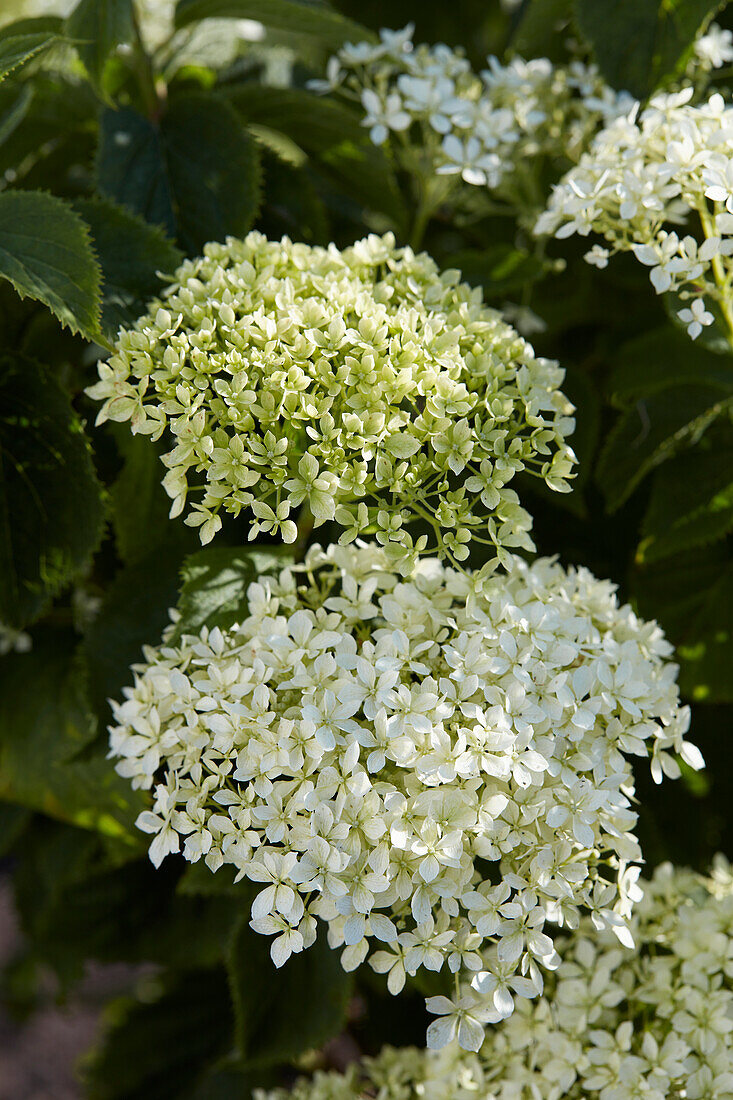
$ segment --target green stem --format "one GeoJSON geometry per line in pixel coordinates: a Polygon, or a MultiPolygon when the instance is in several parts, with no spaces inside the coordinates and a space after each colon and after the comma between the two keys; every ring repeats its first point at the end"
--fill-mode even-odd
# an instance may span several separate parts
{"type": "MultiPolygon", "coordinates": [[[[728,329],[728,341],[733,350],[733,311],[731,307],[731,295],[730,280],[726,275],[721,256],[717,255],[712,258],[711,264],[715,281],[719,294],[719,305],[728,329]]],[[[715,237],[714,225],[706,204],[703,199],[698,207],[698,211],[705,238],[715,237]]]]}

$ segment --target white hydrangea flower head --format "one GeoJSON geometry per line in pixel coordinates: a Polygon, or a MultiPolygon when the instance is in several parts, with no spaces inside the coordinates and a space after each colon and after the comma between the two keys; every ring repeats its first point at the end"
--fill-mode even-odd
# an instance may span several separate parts
{"type": "Polygon", "coordinates": [[[317,91],[337,92],[360,103],[372,141],[380,146],[396,135],[392,151],[405,168],[423,176],[436,201],[446,197],[458,181],[497,190],[505,183],[508,197],[517,184],[516,175],[525,173],[527,158],[547,153],[576,160],[598,126],[630,108],[630,96],[614,92],[604,83],[595,66],[576,61],[565,67],[555,67],[546,59],[524,60],[518,57],[504,64],[491,55],[487,69],[478,75],[472,70],[462,51],[442,45],[412,45],[413,25],[396,32],[382,30],[380,43],[346,44],[329,62],[326,79],[311,82],[317,91]]]}
{"type": "Polygon", "coordinates": [[[142,813],[137,825],[153,836],[149,854],[156,865],[174,851],[217,872],[226,864],[262,887],[252,905],[252,928],[273,938],[271,953],[277,966],[315,941],[317,919],[327,922],[329,941],[349,971],[367,959],[395,994],[422,968],[456,975],[456,998],[430,998],[430,1042],[439,1045],[454,1037],[471,1050],[482,1045],[485,1023],[511,1015],[517,998],[537,996],[542,990],[542,971],[559,962],[546,922],[573,928],[588,909],[596,926],[630,945],[628,918],[641,854],[634,830],[632,755],[650,757],[654,779],[680,775],[675,753],[696,768],[703,765],[697,748],[685,741],[690,709],[680,706],[669,646],[656,624],[640,621],[628,606],[619,607],[612,585],[544,558],[529,566],[517,557],[479,589],[474,578],[431,559],[422,559],[408,578],[401,578],[378,545],[309,550],[306,562],[250,586],[240,625],[178,637],[171,628],[159,647],[149,647],[123,702],[115,705],[110,745],[118,773],[153,794],[152,809],[142,813]]]}
{"type": "Polygon", "coordinates": [[[183,263],[173,283],[130,330],[121,330],[113,356],[99,365],[100,381],[87,391],[103,403],[98,420],[130,421],[133,432],[172,435],[175,445],[162,459],[168,468],[163,484],[173,501],[171,516],[183,511],[189,493],[204,491],[185,517],[208,543],[221,526],[221,511],[251,516],[250,539],[264,531],[292,543],[296,537],[295,513],[306,503],[318,525],[335,519],[346,542],[368,532],[388,547],[392,561],[407,569],[428,546],[456,562],[465,561],[469,541],[486,543],[502,557],[506,547],[531,548],[531,519],[509,483],[520,470],[539,476],[553,489],[565,492],[575,459],[564,438],[574,429],[573,408],[559,389],[564,374],[556,363],[543,359],[453,271],[441,272],[427,255],[396,247],[393,236],[372,236],[343,251],[268,239],[253,231],[245,239],[207,245],[201,258],[183,263]],[[415,522],[422,523],[429,534],[412,535],[415,522]]]}
{"type": "Polygon", "coordinates": [[[441,1050],[389,1049],[350,1068],[348,1074],[322,1073],[297,1082],[292,1092],[255,1090],[254,1100],[358,1100],[367,1095],[378,1095],[381,1100],[504,1100],[608,1100],[729,1100],[733,1095],[733,882],[728,865],[721,859],[708,879],[667,864],[657,869],[631,919],[635,947],[623,949],[609,932],[598,932],[587,917],[562,944],[563,961],[548,981],[541,999],[521,1002],[513,1016],[498,1027],[489,1029],[479,1054],[466,1053],[455,1042],[441,1050]]]}
{"type": "Polygon", "coordinates": [[[700,105],[692,105],[693,88],[654,97],[643,111],[637,103],[628,115],[617,119],[597,135],[590,148],[556,186],[535,227],[536,234],[552,234],[559,238],[596,233],[604,237],[609,247],[594,245],[584,258],[593,265],[605,267],[611,254],[630,250],[649,271],[650,280],[657,294],[671,292],[692,303],[690,308],[676,311],[694,340],[715,318],[706,307],[713,304],[725,320],[729,340],[733,340],[733,122],[733,107],[717,93],[700,105]]]}

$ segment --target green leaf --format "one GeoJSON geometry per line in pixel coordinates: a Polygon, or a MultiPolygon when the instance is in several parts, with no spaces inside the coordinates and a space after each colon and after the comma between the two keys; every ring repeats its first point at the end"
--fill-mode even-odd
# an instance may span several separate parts
{"type": "Polygon", "coordinates": [[[646,97],[663,81],[681,70],[686,62],[697,34],[704,28],[722,4],[720,0],[634,0],[577,0],[576,9],[578,26],[592,47],[602,74],[613,88],[628,91],[640,98],[646,97]]]}
{"type": "Polygon", "coordinates": [[[344,1025],[352,985],[350,976],[342,969],[339,952],[329,947],[322,929],[317,942],[307,949],[290,957],[283,967],[276,968],[270,956],[270,939],[250,930],[248,913],[242,920],[238,934],[233,939],[228,962],[229,980],[236,1021],[235,1040],[238,1053],[248,1067],[260,1067],[293,1060],[309,1050],[319,1046],[339,1032],[344,1025]]]}
{"type": "Polygon", "coordinates": [[[162,284],[159,272],[172,275],[183,259],[182,254],[158,227],[151,225],[139,217],[107,200],[97,198],[76,200],[74,207],[90,227],[94,248],[99,260],[102,272],[102,329],[111,339],[115,336],[119,327],[130,325],[144,310],[146,302],[158,292],[162,284]]]}
{"type": "Polygon", "coordinates": [[[684,552],[638,568],[632,578],[641,615],[658,618],[677,648],[676,658],[680,664],[679,683],[684,696],[695,701],[708,703],[733,702],[733,679],[729,673],[733,664],[733,566],[728,549],[722,541],[684,552]]]}
{"type": "MultiPolygon", "coordinates": [[[[529,58],[538,56],[556,58],[548,51],[548,39],[560,32],[565,38],[573,12],[573,0],[525,0],[520,6],[515,17],[515,27],[510,40],[511,49],[522,57],[529,58]]],[[[562,41],[563,52],[567,49],[562,41]]]]}
{"type": "Polygon", "coordinates": [[[229,628],[239,619],[246,604],[246,593],[248,586],[264,574],[275,572],[287,567],[293,560],[292,555],[284,548],[238,549],[226,547],[205,548],[188,557],[183,565],[181,590],[178,607],[181,616],[176,633],[198,633],[203,626],[229,628]]]}
{"type": "Polygon", "coordinates": [[[61,26],[61,21],[53,18],[42,17],[38,19],[25,19],[10,24],[0,29],[0,83],[10,72],[16,72],[31,60],[38,57],[60,39],[56,32],[61,26]]]}
{"type": "Polygon", "coordinates": [[[0,276],[10,281],[19,295],[43,302],[65,326],[94,340],[98,333],[100,312],[100,271],[92,249],[87,226],[68,204],[55,196],[42,192],[6,191],[0,195],[0,276]]]}
{"type": "Polygon", "coordinates": [[[69,38],[73,39],[80,57],[95,86],[101,90],[103,72],[107,59],[118,44],[129,42],[132,37],[132,0],[81,0],[66,21],[66,30],[69,38]]]}
{"type": "Polygon", "coordinates": [[[126,564],[136,564],[164,543],[174,530],[181,535],[181,526],[174,527],[169,517],[170,501],[162,486],[163,469],[156,446],[146,437],[130,433],[125,426],[124,430],[114,433],[125,463],[111,488],[112,522],[117,540],[118,553],[126,564]]]}
{"type": "Polygon", "coordinates": [[[623,413],[607,437],[599,458],[595,478],[604,493],[608,510],[612,512],[621,506],[643,478],[656,466],[669,457],[682,442],[699,439],[707,428],[733,401],[730,395],[710,386],[696,385],[682,385],[652,394],[637,401],[636,405],[623,413]]]}
{"type": "Polygon", "coordinates": [[[297,160],[297,151],[309,155],[321,174],[357,203],[386,214],[400,225],[406,221],[406,215],[392,169],[382,150],[372,144],[354,111],[336,101],[316,96],[300,89],[267,87],[251,84],[242,84],[224,88],[223,92],[240,114],[242,118],[265,143],[285,156],[283,145],[290,143],[291,151],[284,159],[297,160]],[[276,148],[278,134],[282,135],[280,149],[276,148]]]}
{"type": "Polygon", "coordinates": [[[261,124],[286,135],[309,154],[318,154],[345,141],[360,142],[366,137],[359,115],[355,111],[335,100],[295,88],[273,87],[252,83],[223,86],[227,99],[248,123],[261,124]]]}
{"type": "Polygon", "coordinates": [[[259,152],[253,139],[247,135],[235,110],[221,97],[213,93],[193,92],[176,99],[162,122],[166,156],[173,197],[179,239],[183,247],[191,253],[200,253],[205,243],[212,240],[223,241],[227,235],[242,236],[250,229],[259,208],[261,175],[259,152]]]}
{"type": "Polygon", "coordinates": [[[336,50],[346,42],[375,41],[375,33],[343,16],[321,0],[261,0],[179,0],[175,14],[175,28],[180,28],[198,20],[215,17],[247,18],[259,21],[269,28],[288,32],[294,35],[307,35],[315,38],[330,50],[336,50]]]}
{"type": "Polygon", "coordinates": [[[19,89],[10,85],[0,89],[0,145],[12,135],[28,113],[34,94],[34,88],[32,82],[26,82],[19,89]]]}
{"type": "Polygon", "coordinates": [[[126,999],[113,1003],[108,1012],[108,1027],[99,1047],[87,1061],[82,1073],[90,1100],[177,1100],[188,1093],[211,1061],[225,1053],[231,1040],[232,1018],[225,976],[222,970],[214,969],[181,974],[170,974],[163,979],[162,988],[155,999],[138,1000],[126,999]]]}
{"type": "Polygon", "coordinates": [[[643,538],[637,553],[637,561],[650,562],[722,538],[733,526],[733,450],[717,449],[705,452],[684,453],[664,465],[655,475],[649,504],[643,525],[643,538]]]}
{"type": "Polygon", "coordinates": [[[96,162],[97,185],[100,192],[153,224],[161,226],[169,236],[175,236],[175,220],[171,187],[165,160],[162,136],[158,127],[131,108],[124,107],[118,110],[106,109],[101,113],[99,140],[96,162]]]}
{"type": "Polygon", "coordinates": [[[6,655],[0,663],[0,799],[47,814],[59,820],[116,838],[138,851],[142,844],[133,824],[145,801],[141,794],[132,790],[128,780],[120,779],[103,753],[84,755],[84,751],[96,735],[96,723],[89,709],[82,670],[75,654],[75,637],[71,631],[49,628],[34,632],[31,652],[6,655]]]}
{"type": "Polygon", "coordinates": [[[38,817],[26,833],[15,876],[16,901],[25,932],[37,954],[67,983],[80,977],[87,961],[141,963],[148,962],[189,970],[222,964],[241,909],[227,897],[186,896],[176,891],[183,860],[169,860],[158,870],[145,858],[137,858],[136,850],[114,848],[103,838],[38,817]]]}
{"type": "Polygon", "coordinates": [[[616,363],[610,377],[607,389],[615,404],[622,407],[656,392],[689,383],[720,388],[724,392],[733,393],[733,366],[719,355],[711,353],[698,343],[693,343],[685,334],[664,325],[622,345],[616,356],[616,363]]]}
{"type": "Polygon", "coordinates": [[[163,628],[169,623],[168,609],[175,606],[177,594],[177,573],[186,544],[190,545],[189,529],[183,528],[184,541],[183,546],[173,544],[151,549],[148,555],[120,571],[107,591],[101,607],[86,634],[82,648],[89,684],[90,701],[104,728],[112,718],[107,699],[120,699],[122,688],[132,683],[131,664],[142,661],[142,647],[147,644],[158,644],[163,628]]]}
{"type": "Polygon", "coordinates": [[[222,240],[228,235],[243,236],[256,216],[260,200],[260,160],[256,143],[246,132],[236,112],[224,98],[213,92],[189,92],[175,99],[158,126],[129,108],[103,111],[100,126],[100,141],[97,158],[97,182],[101,192],[149,221],[164,227],[189,253],[198,253],[208,240],[222,240]]]}
{"type": "Polygon", "coordinates": [[[37,618],[61,589],[86,567],[101,538],[103,519],[103,506],[87,440],[66,396],[54,380],[33,360],[6,355],[0,359],[0,620],[18,628],[37,618]]]}
{"type": "Polygon", "coordinates": [[[539,257],[507,243],[498,243],[485,249],[467,249],[450,254],[443,263],[443,268],[456,268],[461,271],[462,277],[475,286],[481,286],[487,299],[513,294],[533,284],[545,274],[547,267],[539,257]]]}

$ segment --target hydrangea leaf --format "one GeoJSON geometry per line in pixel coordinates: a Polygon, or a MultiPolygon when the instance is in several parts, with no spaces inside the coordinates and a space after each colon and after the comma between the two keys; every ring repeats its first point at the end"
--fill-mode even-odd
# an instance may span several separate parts
{"type": "MultiPolygon", "coordinates": [[[[111,718],[107,699],[119,696],[121,688],[130,680],[130,665],[142,659],[142,646],[157,642],[163,629],[169,622],[168,609],[175,605],[177,593],[177,571],[186,546],[189,533],[185,529],[177,528],[182,538],[182,546],[174,540],[167,545],[152,546],[147,554],[121,570],[108,589],[101,606],[86,634],[82,648],[87,670],[91,703],[104,728],[111,718]]],[[[146,520],[138,513],[141,523],[146,520]]]]}
{"type": "Polygon", "coordinates": [[[0,664],[0,798],[121,841],[139,851],[139,836],[132,825],[144,802],[110,766],[103,752],[94,755],[86,751],[96,733],[96,723],[89,708],[82,671],[75,655],[75,636],[69,631],[49,628],[33,632],[33,649],[28,653],[6,655],[0,664]]]}
{"type": "Polygon", "coordinates": [[[232,1022],[231,1009],[224,972],[218,968],[166,975],[161,984],[161,991],[155,999],[136,1000],[127,998],[116,1003],[110,1015],[107,1031],[86,1064],[83,1073],[87,1096],[92,1100],[147,1100],[151,1097],[176,1097],[186,1095],[213,1059],[225,1054],[231,1040],[232,1022]]]}
{"type": "Polygon", "coordinates": [[[722,540],[713,544],[689,550],[637,567],[632,577],[634,595],[643,614],[655,613],[677,646],[676,657],[680,663],[680,688],[687,697],[697,702],[716,703],[733,701],[733,681],[730,672],[733,662],[733,567],[728,549],[722,540]]]}
{"type": "Polygon", "coordinates": [[[136,850],[115,845],[107,839],[66,825],[37,818],[25,835],[15,877],[16,898],[24,932],[32,939],[34,948],[65,982],[79,979],[89,959],[104,963],[123,961],[134,964],[147,962],[189,970],[221,963],[240,910],[226,899],[182,896],[175,891],[181,868],[172,863],[157,872],[147,858],[139,858],[136,850]]]}
{"type": "Polygon", "coordinates": [[[636,403],[639,399],[660,391],[686,384],[703,384],[733,394],[733,376],[730,365],[698,343],[694,343],[682,332],[671,328],[667,325],[650,331],[622,345],[615,357],[615,363],[606,390],[615,404],[624,407],[636,403]]]}
{"type": "Polygon", "coordinates": [[[11,73],[15,73],[30,61],[40,56],[60,39],[58,33],[62,25],[61,20],[53,17],[40,17],[20,20],[3,27],[0,31],[0,83],[11,73]]]}
{"type": "Polygon", "coordinates": [[[733,526],[733,451],[716,448],[706,452],[685,453],[664,464],[656,473],[652,486],[650,501],[643,523],[643,538],[637,553],[637,561],[650,562],[722,538],[733,526]]]}
{"type": "Polygon", "coordinates": [[[145,302],[161,288],[161,279],[158,273],[172,273],[181,262],[183,254],[160,229],[109,200],[96,198],[77,200],[73,205],[90,228],[94,248],[102,270],[102,329],[112,338],[121,325],[130,324],[143,312],[145,302]],[[124,248],[119,247],[124,240],[124,248]]]}
{"type": "Polygon", "coordinates": [[[178,607],[181,617],[176,632],[198,633],[203,626],[226,628],[234,624],[246,606],[246,589],[263,574],[281,571],[293,561],[292,555],[283,548],[236,549],[227,547],[216,547],[201,550],[187,557],[182,570],[182,582],[178,607]]]}
{"type": "Polygon", "coordinates": [[[260,0],[179,0],[175,14],[175,26],[181,28],[201,19],[226,17],[256,20],[271,29],[314,38],[325,48],[335,49],[347,42],[371,41],[375,39],[374,33],[356,22],[343,16],[323,0],[267,0],[266,4],[260,0]]]}
{"type": "MultiPolygon", "coordinates": [[[[123,460],[123,466],[110,491],[113,524],[119,554],[126,564],[133,565],[159,549],[174,534],[184,539],[191,534],[179,523],[169,520],[170,502],[162,487],[160,458],[155,447],[144,436],[135,436],[122,430],[114,433],[123,460]]],[[[196,540],[191,539],[191,550],[196,540]]]]}
{"type": "Polygon", "coordinates": [[[100,308],[100,271],[90,241],[88,228],[76,212],[63,200],[43,192],[6,191],[0,195],[0,276],[10,281],[19,295],[43,302],[65,326],[92,339],[98,335],[100,308]]]}
{"type": "Polygon", "coordinates": [[[187,251],[198,252],[206,242],[245,233],[256,216],[260,200],[260,164],[258,146],[245,130],[235,109],[222,97],[212,92],[190,92],[176,98],[158,125],[129,108],[103,111],[100,126],[100,141],[97,156],[97,179],[100,192],[176,237],[187,251]]]}
{"type": "Polygon", "coordinates": [[[466,249],[448,256],[444,266],[459,269],[465,279],[473,285],[481,286],[487,299],[514,294],[538,281],[548,271],[548,265],[537,256],[509,243],[497,243],[482,249],[466,249]]]}
{"type": "Polygon", "coordinates": [[[0,358],[0,620],[17,628],[37,618],[56,594],[86,566],[101,537],[104,512],[87,440],[66,396],[54,380],[33,360],[7,356],[0,358]]]}
{"type": "Polygon", "coordinates": [[[675,451],[683,442],[700,438],[708,426],[733,403],[732,395],[711,386],[699,385],[680,385],[639,399],[635,405],[623,412],[607,437],[599,458],[596,473],[596,480],[604,493],[608,509],[613,512],[620,507],[646,475],[675,451]]]}
{"type": "Polygon", "coordinates": [[[180,243],[190,253],[198,253],[209,240],[222,240],[228,235],[242,235],[251,227],[260,206],[261,174],[259,152],[255,142],[245,131],[237,113],[222,97],[212,93],[193,92],[174,100],[161,125],[180,243]]]}
{"type": "Polygon", "coordinates": [[[647,0],[643,3],[633,0],[577,0],[576,11],[579,28],[592,47],[602,73],[613,88],[627,91],[643,99],[668,77],[677,72],[685,62],[696,36],[720,7],[720,0],[647,0]]]}
{"type": "Polygon", "coordinates": [[[237,934],[233,939],[228,961],[228,973],[236,1020],[235,1037],[237,1052],[246,1065],[256,1067],[291,1061],[308,1050],[319,1046],[339,1032],[344,1023],[352,986],[351,977],[342,969],[339,952],[329,948],[324,934],[308,949],[291,956],[282,968],[275,969],[266,939],[250,930],[248,913],[242,920],[237,934]]]}
{"type": "Polygon", "coordinates": [[[103,72],[107,59],[118,44],[130,41],[132,34],[132,0],[80,0],[66,22],[67,35],[74,41],[80,57],[95,86],[101,89],[103,72]]]}

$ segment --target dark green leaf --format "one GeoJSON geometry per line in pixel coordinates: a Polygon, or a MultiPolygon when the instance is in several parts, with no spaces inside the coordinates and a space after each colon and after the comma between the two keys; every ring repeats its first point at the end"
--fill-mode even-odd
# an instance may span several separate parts
{"type": "Polygon", "coordinates": [[[286,88],[271,88],[253,84],[243,84],[224,89],[227,97],[247,124],[254,127],[264,142],[287,159],[298,161],[297,152],[306,153],[325,177],[353,200],[371,209],[385,213],[399,224],[404,222],[406,215],[392,170],[382,150],[373,145],[355,113],[336,101],[315,96],[300,89],[286,88]],[[290,150],[276,148],[277,135],[284,135],[280,142],[293,143],[290,150]]]}
{"type": "Polygon", "coordinates": [[[75,41],[78,53],[96,87],[101,88],[102,74],[108,57],[118,44],[129,42],[132,37],[132,0],[80,0],[66,23],[67,35],[75,41]]]}
{"type": "Polygon", "coordinates": [[[23,925],[36,953],[67,982],[78,979],[90,958],[100,962],[155,963],[187,970],[222,964],[233,929],[240,917],[241,908],[228,897],[187,896],[176,892],[182,860],[169,860],[158,870],[144,857],[139,859],[134,849],[121,850],[103,838],[38,817],[26,833],[15,876],[16,901],[23,925]]]}
{"type": "Polygon", "coordinates": [[[106,199],[77,199],[74,206],[90,227],[94,247],[102,269],[102,328],[109,337],[114,337],[120,325],[130,325],[144,310],[145,302],[159,290],[162,284],[157,272],[171,275],[182,260],[182,254],[160,229],[106,199]]]}
{"type": "Polygon", "coordinates": [[[100,271],[91,246],[88,228],[68,204],[55,196],[41,192],[6,191],[0,195],[0,277],[9,280],[21,297],[28,297],[43,302],[64,325],[93,339],[98,334],[100,309],[100,271]]]}
{"type": "Polygon", "coordinates": [[[222,240],[228,235],[243,236],[252,225],[260,205],[260,160],[256,144],[245,132],[236,111],[221,97],[213,93],[193,92],[182,96],[173,103],[162,124],[167,162],[179,239],[183,247],[191,253],[199,253],[207,241],[222,240]]]}
{"type": "Polygon", "coordinates": [[[223,240],[228,234],[243,236],[251,226],[260,202],[260,175],[259,152],[253,139],[247,134],[235,110],[218,94],[207,92],[189,92],[175,99],[159,126],[130,109],[107,110],[102,115],[97,165],[98,187],[104,194],[155,224],[163,226],[170,236],[176,235],[187,252],[198,253],[208,240],[223,240]]]}
{"type": "Polygon", "coordinates": [[[249,929],[247,914],[232,944],[228,967],[231,994],[235,1009],[237,1052],[248,1066],[265,1066],[293,1060],[308,1050],[319,1046],[339,1032],[344,1023],[351,990],[351,979],[341,966],[339,953],[328,946],[323,930],[315,944],[298,954],[291,955],[286,964],[277,970],[270,957],[269,939],[249,929]]]}
{"type": "Polygon", "coordinates": [[[622,413],[614,427],[607,437],[598,462],[596,479],[604,493],[608,509],[613,512],[624,502],[649,471],[671,455],[682,442],[698,439],[713,421],[731,402],[731,396],[710,386],[696,385],[679,385],[638,400],[635,406],[622,413]]]}
{"type": "Polygon", "coordinates": [[[546,271],[546,266],[539,257],[507,243],[498,243],[484,250],[466,249],[449,255],[441,266],[460,269],[464,279],[473,285],[482,287],[486,298],[502,297],[516,293],[540,279],[546,271]]]}
{"type": "Polygon", "coordinates": [[[548,46],[548,40],[559,31],[565,36],[573,13],[573,0],[524,0],[517,12],[515,28],[511,37],[510,44],[512,51],[525,58],[551,56],[548,46]]]}
{"type": "Polygon", "coordinates": [[[102,502],[86,438],[65,394],[40,366],[29,359],[6,356],[0,359],[0,620],[18,628],[38,617],[56,594],[87,565],[101,537],[103,518],[102,502]]]}
{"type": "Polygon", "coordinates": [[[0,89],[0,144],[6,141],[15,131],[27,114],[33,99],[33,83],[27,82],[19,89],[11,84],[0,89]]]}
{"type": "Polygon", "coordinates": [[[141,842],[133,824],[145,801],[139,792],[133,792],[128,781],[119,778],[103,753],[79,758],[96,734],[96,724],[89,709],[81,666],[75,656],[75,636],[69,631],[49,629],[35,631],[30,653],[6,655],[0,664],[0,798],[124,842],[136,850],[141,842]]]}
{"type": "Polygon", "coordinates": [[[183,565],[181,590],[178,606],[181,616],[176,633],[198,633],[203,626],[226,628],[234,624],[241,616],[246,604],[247,587],[263,574],[272,573],[286,567],[294,559],[284,548],[240,549],[217,547],[204,549],[188,557],[183,565]]]}
{"type": "Polygon", "coordinates": [[[179,1100],[192,1088],[211,1060],[224,1054],[231,1040],[232,1016],[225,976],[221,970],[214,969],[167,976],[164,980],[162,990],[156,998],[137,1001],[126,999],[112,1005],[108,1014],[108,1029],[99,1047],[87,1062],[83,1074],[89,1100],[179,1100]]]}
{"type": "MultiPolygon", "coordinates": [[[[169,622],[168,609],[175,606],[177,594],[177,572],[183,552],[182,547],[174,544],[152,549],[147,556],[121,570],[107,591],[99,612],[92,623],[83,642],[82,651],[88,672],[91,703],[103,727],[112,719],[107,699],[120,699],[122,688],[132,683],[131,665],[142,660],[142,645],[158,643],[163,629],[169,622]]],[[[184,543],[190,532],[184,528],[184,543]]]]}
{"type": "Polygon", "coordinates": [[[50,29],[51,26],[60,26],[60,21],[44,19],[34,20],[29,19],[8,25],[0,31],[0,83],[10,72],[16,72],[31,60],[38,57],[59,40],[57,34],[50,29]]]}
{"type": "Polygon", "coordinates": [[[119,553],[125,563],[134,564],[156,550],[174,531],[179,535],[183,534],[180,524],[173,525],[169,518],[170,502],[162,486],[163,469],[157,449],[148,438],[130,433],[125,425],[124,430],[115,433],[119,448],[124,458],[124,464],[121,472],[111,488],[112,521],[116,536],[119,553]]]}
{"type": "Polygon", "coordinates": [[[685,334],[665,326],[647,333],[621,346],[616,358],[616,364],[611,375],[607,389],[616,404],[623,406],[656,392],[683,384],[697,384],[720,388],[723,392],[733,393],[733,361],[727,361],[694,342],[685,334]]]}
{"type": "Polygon", "coordinates": [[[733,570],[729,552],[724,543],[717,543],[668,557],[637,570],[634,577],[636,596],[642,615],[657,617],[677,646],[676,658],[680,663],[680,688],[687,698],[706,703],[733,702],[733,570]]]}
{"type": "Polygon", "coordinates": [[[372,41],[376,37],[373,32],[335,11],[321,0],[255,0],[178,0],[175,16],[175,25],[179,28],[201,19],[215,17],[247,18],[259,21],[269,28],[286,31],[296,35],[312,36],[329,49],[336,50],[347,41],[372,41]]]}
{"type": "Polygon", "coordinates": [[[223,87],[224,93],[246,122],[261,124],[285,134],[309,154],[318,154],[345,141],[360,142],[366,135],[358,114],[336,100],[316,95],[301,89],[264,86],[260,84],[248,83],[223,87]]]}
{"type": "Polygon", "coordinates": [[[687,549],[708,543],[724,536],[733,526],[733,451],[716,449],[706,452],[684,453],[662,466],[654,478],[649,506],[644,520],[642,541],[637,554],[638,561],[652,562],[687,549]]]}
{"type": "Polygon", "coordinates": [[[579,27],[592,47],[601,72],[613,88],[628,91],[640,98],[647,96],[663,81],[677,72],[684,66],[696,36],[720,7],[721,0],[640,0],[577,0],[576,10],[579,27]]]}
{"type": "Polygon", "coordinates": [[[126,107],[118,110],[107,109],[102,112],[96,166],[97,186],[103,194],[143,217],[146,221],[163,227],[170,237],[175,235],[175,221],[171,189],[160,131],[155,124],[132,109],[126,107]]]}

